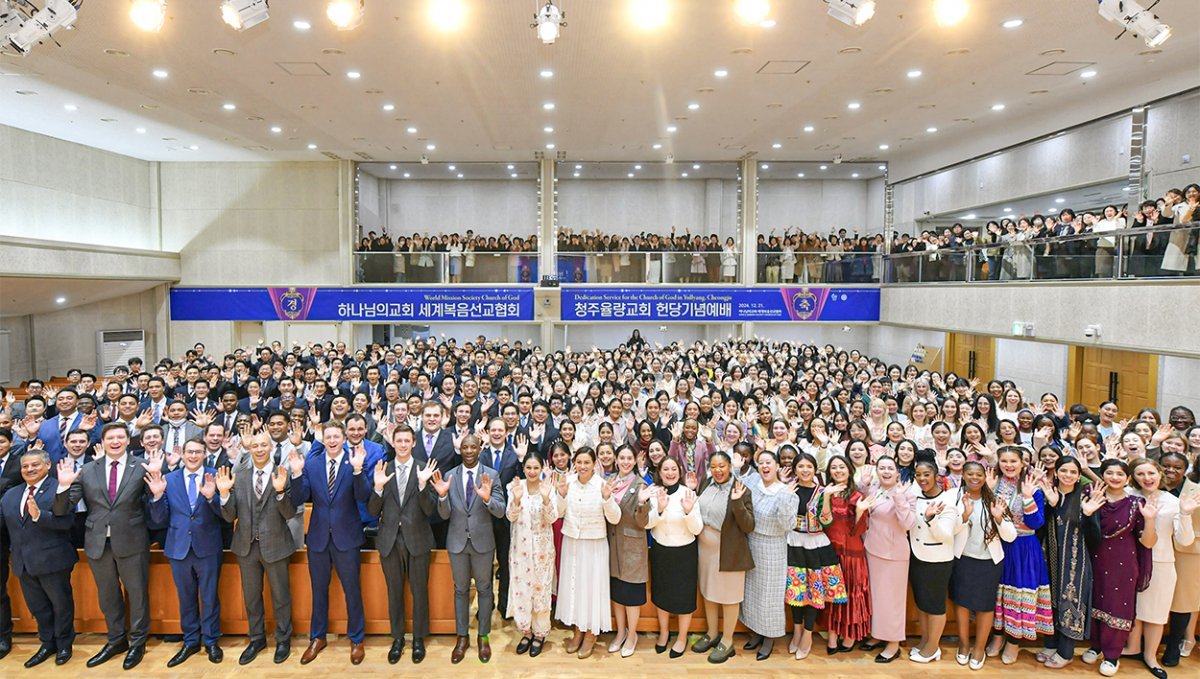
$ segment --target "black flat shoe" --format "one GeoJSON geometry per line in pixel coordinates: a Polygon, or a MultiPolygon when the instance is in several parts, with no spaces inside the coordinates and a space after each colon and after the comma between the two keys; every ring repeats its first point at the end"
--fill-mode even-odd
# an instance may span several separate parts
{"type": "Polygon", "coordinates": [[[41,645],[35,654],[25,661],[24,668],[32,668],[48,660],[56,655],[56,649],[46,645],[41,645]]]}
{"type": "Polygon", "coordinates": [[[415,638],[412,644],[412,648],[411,659],[414,664],[418,664],[422,662],[426,655],[426,651],[423,639],[415,638]]]}
{"type": "Polygon", "coordinates": [[[254,661],[258,654],[268,646],[265,640],[256,639],[251,641],[241,654],[239,658],[239,665],[247,665],[254,661]]]}
{"type": "Polygon", "coordinates": [[[839,643],[838,650],[841,653],[849,653],[854,651],[854,645],[852,644],[848,646],[844,646],[839,643]]]}
{"type": "MultiPolygon", "coordinates": [[[[125,653],[130,650],[127,640],[115,643],[106,643],[102,649],[88,660],[86,664],[87,668],[92,668],[104,663],[120,654],[125,653]]],[[[0,658],[4,657],[0,654],[0,658]]]]}
{"type": "Polygon", "coordinates": [[[389,664],[394,664],[398,663],[402,656],[405,644],[403,639],[394,639],[388,653],[387,660],[389,664]]]}
{"type": "Polygon", "coordinates": [[[525,654],[529,650],[532,643],[531,637],[523,637],[518,644],[516,648],[516,652],[518,655],[525,654]]]}
{"type": "Polygon", "coordinates": [[[864,640],[858,644],[858,649],[865,652],[869,652],[876,651],[885,647],[887,643],[878,641],[872,642],[864,640]]]}
{"type": "Polygon", "coordinates": [[[55,657],[55,665],[65,665],[72,657],[73,653],[71,647],[67,647],[58,650],[55,657]]]}
{"type": "Polygon", "coordinates": [[[876,663],[884,664],[889,663],[897,659],[901,653],[901,651],[899,648],[894,654],[889,657],[885,656],[881,653],[875,656],[874,661],[876,663]]]}
{"type": "Polygon", "coordinates": [[[1168,674],[1166,670],[1160,667],[1147,667],[1148,671],[1157,679],[1168,679],[1168,674]]]}
{"type": "Polygon", "coordinates": [[[749,638],[743,647],[743,650],[749,651],[758,649],[763,643],[764,639],[762,636],[755,634],[751,634],[749,638]]]}
{"type": "Polygon", "coordinates": [[[273,660],[274,664],[281,664],[287,660],[290,656],[290,642],[277,642],[276,649],[274,653],[273,660]]]}
{"type": "Polygon", "coordinates": [[[136,667],[144,658],[145,650],[145,645],[132,646],[127,653],[122,664],[123,669],[128,671],[136,667]]]}
{"type": "Polygon", "coordinates": [[[537,657],[542,652],[544,640],[539,638],[535,638],[531,641],[528,653],[529,657],[537,657]]]}
{"type": "Polygon", "coordinates": [[[201,646],[199,644],[191,646],[183,646],[172,658],[168,660],[167,667],[172,668],[177,667],[188,659],[202,650],[201,646]]]}

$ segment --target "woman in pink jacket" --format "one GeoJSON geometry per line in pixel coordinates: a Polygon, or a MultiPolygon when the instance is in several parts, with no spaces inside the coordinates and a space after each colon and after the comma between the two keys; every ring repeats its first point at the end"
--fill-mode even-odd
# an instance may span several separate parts
{"type": "Polygon", "coordinates": [[[914,523],[915,496],[909,493],[907,485],[900,483],[899,469],[893,457],[882,457],[875,463],[879,489],[859,502],[868,504],[870,522],[863,541],[867,555],[872,616],[870,640],[859,645],[862,650],[884,649],[874,658],[877,663],[888,663],[900,655],[900,642],[906,638],[906,611],[910,549],[907,533],[914,523]]]}

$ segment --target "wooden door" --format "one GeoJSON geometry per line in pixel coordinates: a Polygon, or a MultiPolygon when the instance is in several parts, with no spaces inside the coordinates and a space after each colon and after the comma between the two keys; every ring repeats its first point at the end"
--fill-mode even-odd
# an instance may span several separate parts
{"type": "Polygon", "coordinates": [[[1134,417],[1141,408],[1156,406],[1158,355],[1094,347],[1081,347],[1076,373],[1079,386],[1079,402],[1087,406],[1094,413],[1102,402],[1111,400],[1117,404],[1121,417],[1134,417]]]}
{"type": "Polygon", "coordinates": [[[947,344],[948,348],[946,370],[966,379],[976,378],[982,386],[994,378],[995,356],[995,341],[993,337],[958,333],[947,333],[947,344]]]}

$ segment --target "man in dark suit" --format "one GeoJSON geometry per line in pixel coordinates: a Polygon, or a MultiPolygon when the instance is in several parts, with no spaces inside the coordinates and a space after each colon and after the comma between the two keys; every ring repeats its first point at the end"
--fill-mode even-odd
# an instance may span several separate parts
{"type": "Polygon", "coordinates": [[[476,436],[468,436],[460,444],[462,464],[454,468],[443,478],[439,470],[433,474],[432,482],[438,496],[437,509],[442,518],[448,520],[447,547],[450,557],[455,593],[456,643],[451,656],[452,664],[461,662],[469,645],[470,610],[470,588],[473,579],[478,599],[478,656],[481,662],[488,662],[492,655],[488,637],[494,604],[493,589],[493,565],[495,557],[493,518],[504,516],[505,504],[497,473],[479,463],[480,441],[476,436]]]}
{"type": "Polygon", "coordinates": [[[149,537],[147,523],[147,506],[150,495],[143,480],[146,472],[142,459],[128,454],[129,434],[125,424],[111,423],[102,428],[101,437],[104,456],[76,470],[72,460],[61,460],[58,466],[58,486],[52,512],[58,516],[72,515],[81,499],[85,502],[89,513],[84,549],[97,587],[100,606],[106,620],[107,642],[100,652],[87,661],[89,667],[98,666],[120,653],[126,653],[123,666],[126,670],[136,667],[143,658],[149,627],[148,573],[149,565],[149,537]],[[126,606],[129,611],[131,631],[126,639],[126,606]]]}
{"type": "MultiPolygon", "coordinates": [[[[81,470],[90,459],[90,453],[93,447],[89,433],[82,430],[74,430],[68,433],[66,443],[66,456],[62,459],[71,461],[74,471],[81,470]]],[[[75,506],[72,525],[70,532],[70,539],[74,549],[83,549],[86,531],[87,509],[86,504],[82,501],[75,506]]]]}
{"type": "Polygon", "coordinates": [[[312,610],[310,626],[310,643],[300,661],[307,665],[325,648],[328,623],[329,588],[332,569],[336,569],[342,586],[347,608],[347,634],[351,640],[351,664],[361,664],[365,654],[363,645],[365,623],[360,584],[360,548],[364,541],[358,502],[367,502],[371,493],[370,485],[363,472],[365,452],[362,448],[353,451],[345,446],[345,429],[340,423],[327,423],[323,432],[325,455],[302,458],[294,452],[288,459],[293,482],[289,497],[295,507],[312,500],[312,512],[306,541],[312,594],[312,610]]]}
{"type": "Polygon", "coordinates": [[[406,424],[400,424],[393,432],[391,439],[396,458],[389,462],[379,461],[374,468],[374,491],[367,503],[368,512],[380,518],[376,541],[387,586],[390,626],[393,642],[387,661],[392,664],[399,661],[404,649],[405,619],[404,587],[406,579],[413,597],[413,663],[420,663],[425,657],[424,639],[429,632],[428,574],[434,540],[428,519],[435,511],[435,493],[426,485],[436,467],[436,462],[429,462],[421,470],[412,456],[414,433],[406,424]]]}
{"type": "MultiPolygon", "coordinates": [[[[7,588],[9,576],[9,538],[6,526],[0,523],[0,659],[8,655],[11,650],[12,622],[11,602],[7,588]]],[[[9,489],[21,483],[20,450],[14,449],[13,442],[14,436],[10,429],[0,427],[0,498],[9,489]]]]}
{"type": "MultiPolygon", "coordinates": [[[[439,401],[432,400],[424,402],[421,412],[421,430],[417,438],[413,454],[414,458],[422,465],[431,460],[438,462],[436,467],[446,473],[461,463],[461,458],[455,448],[452,433],[443,429],[446,413],[443,405],[439,401]]],[[[435,538],[436,547],[440,549],[445,548],[447,525],[443,518],[437,516],[430,519],[435,538]]]]}
{"type": "Polygon", "coordinates": [[[217,403],[210,393],[211,389],[207,381],[201,380],[196,385],[193,397],[187,401],[188,416],[193,417],[200,413],[215,413],[217,409],[217,403]]]}
{"type": "MultiPolygon", "coordinates": [[[[522,438],[518,438],[518,445],[522,447],[520,453],[506,442],[506,424],[499,418],[493,418],[488,424],[487,432],[488,440],[487,446],[480,452],[480,460],[483,465],[496,471],[499,477],[499,486],[506,503],[508,485],[519,474],[524,456],[527,450],[528,442],[522,438]]],[[[496,550],[498,587],[497,606],[503,618],[510,617],[507,612],[510,573],[509,568],[509,553],[511,532],[510,523],[505,515],[493,518],[493,525],[496,550]]]]}
{"type": "Polygon", "coordinates": [[[57,479],[47,476],[52,466],[45,450],[28,450],[21,458],[21,476],[24,483],[12,487],[0,498],[0,515],[11,539],[13,573],[18,576],[25,601],[36,621],[40,647],[25,663],[26,668],[34,667],[53,656],[57,665],[65,664],[71,657],[74,637],[74,605],[70,577],[78,556],[70,541],[70,532],[74,518],[54,516],[52,508],[57,488],[57,479]]]}
{"type": "Polygon", "coordinates": [[[249,664],[266,646],[263,581],[265,576],[270,585],[275,625],[275,664],[283,663],[290,655],[292,609],[288,563],[298,547],[288,522],[296,515],[296,509],[286,496],[289,477],[287,466],[275,464],[272,439],[260,432],[241,441],[248,447],[250,462],[232,469],[219,469],[216,478],[222,515],[227,522],[235,524],[231,548],[238,558],[243,597],[249,624],[249,644],[238,661],[242,665],[249,664]]]}
{"type": "Polygon", "coordinates": [[[163,552],[169,561],[180,605],[180,623],[183,634],[183,647],[167,663],[167,667],[176,667],[201,650],[202,641],[211,663],[220,663],[224,657],[218,641],[220,637],[218,583],[222,555],[220,509],[216,496],[215,468],[205,467],[204,443],[194,439],[184,444],[182,467],[164,476],[159,469],[149,469],[146,483],[153,496],[150,506],[150,517],[155,524],[168,526],[163,552]]]}
{"type": "MultiPolygon", "coordinates": [[[[369,473],[373,470],[378,462],[383,460],[386,454],[383,444],[367,439],[368,432],[366,420],[362,415],[355,413],[345,418],[344,424],[349,448],[355,450],[361,447],[365,455],[363,467],[369,473]]],[[[361,502],[360,507],[360,517],[367,535],[373,536],[377,528],[378,521],[376,517],[368,512],[366,502],[361,502]]],[[[309,453],[320,455],[323,447],[320,443],[315,443],[309,453]]],[[[368,550],[374,545],[368,545],[368,550]]]]}
{"type": "MultiPolygon", "coordinates": [[[[97,415],[85,416],[77,410],[78,394],[70,387],[61,389],[56,396],[55,403],[58,414],[42,422],[36,436],[54,464],[65,455],[64,444],[67,433],[75,429],[82,429],[92,431],[95,427],[98,419],[97,415]]],[[[95,438],[92,443],[98,443],[99,439],[95,438]]]]}

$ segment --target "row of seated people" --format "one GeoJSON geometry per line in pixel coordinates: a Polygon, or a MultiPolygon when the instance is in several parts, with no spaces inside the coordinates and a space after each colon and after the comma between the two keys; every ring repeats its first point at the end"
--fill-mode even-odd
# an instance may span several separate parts
{"type": "MultiPolygon", "coordinates": [[[[128,669],[144,659],[149,626],[147,566],[151,544],[161,545],[175,580],[184,645],[166,662],[173,668],[202,650],[213,663],[222,661],[218,582],[223,549],[237,555],[250,634],[239,662],[249,665],[266,646],[264,583],[270,583],[276,663],[290,657],[292,606],[286,563],[305,548],[312,594],[305,665],[327,647],[330,578],[336,570],[346,600],[351,663],[364,660],[363,595],[386,598],[391,616],[389,663],[406,651],[406,621],[412,616],[412,661],[426,658],[431,549],[449,551],[455,602],[454,664],[470,650],[472,617],[477,617],[476,654],[488,663],[493,607],[521,634],[515,652],[540,655],[553,617],[573,630],[565,649],[588,658],[600,634],[615,630],[608,652],[625,658],[637,652],[639,611],[649,601],[658,611],[656,651],[705,653],[713,664],[729,661],[738,622],[752,633],[744,648],[770,660],[776,639],[790,634],[787,658],[807,658],[820,622],[831,654],[866,648],[885,664],[901,654],[910,586],[922,633],[906,657],[920,664],[939,660],[948,599],[957,611],[959,663],[977,668],[996,655],[1015,663],[1023,642],[1044,641],[1037,663],[1053,669],[1074,662],[1076,644],[1088,645],[1081,658],[1111,677],[1125,656],[1136,655],[1158,677],[1192,651],[1200,599],[1200,550],[1194,546],[1200,431],[1188,407],[1172,407],[1166,420],[1149,408],[1123,420],[1117,403],[1063,407],[1053,393],[1032,401],[1011,380],[987,383],[885,363],[854,350],[754,339],[650,346],[636,331],[624,344],[588,352],[548,351],[502,340],[428,339],[354,349],[332,342],[291,347],[265,342],[215,358],[199,343],[178,359],[162,359],[147,377],[140,360],[106,380],[71,370],[68,386],[52,392],[31,382],[29,396],[0,410],[0,519],[5,527],[3,551],[37,624],[41,649],[25,663],[70,662],[75,631],[71,574],[82,548],[105,614],[108,642],[87,664],[96,667],[121,654],[128,669]],[[387,592],[362,592],[360,552],[378,549],[387,592]],[[707,633],[688,639],[700,592],[707,633]],[[682,632],[671,641],[671,617],[682,632]]],[[[0,656],[11,648],[11,628],[0,632],[0,656]]],[[[12,618],[6,590],[0,620],[12,618]]]]}

